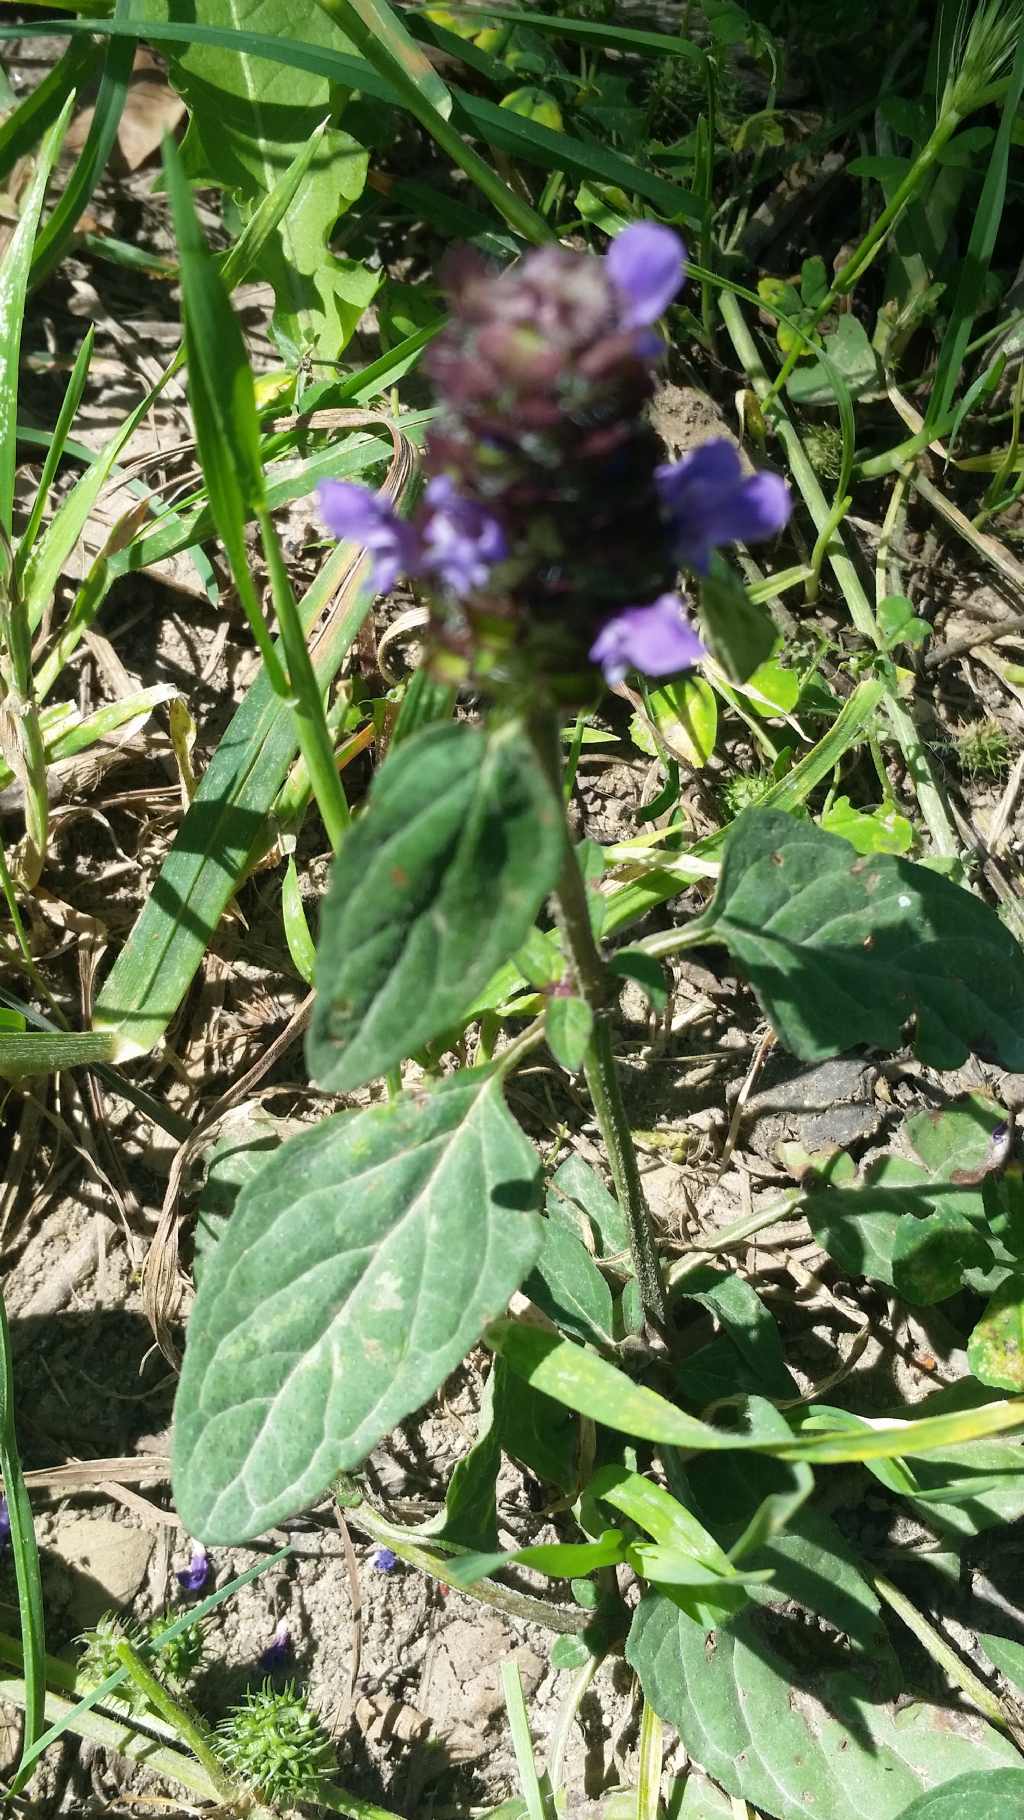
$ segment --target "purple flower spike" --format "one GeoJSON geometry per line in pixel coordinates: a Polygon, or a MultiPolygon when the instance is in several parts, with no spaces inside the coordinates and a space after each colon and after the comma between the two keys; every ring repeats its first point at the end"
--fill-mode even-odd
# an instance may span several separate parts
{"type": "Polygon", "coordinates": [[[423,567],[455,595],[463,595],[483,586],[493,565],[503,560],[507,553],[506,537],[499,522],[479,501],[461,496],[448,476],[441,474],[432,479],[427,486],[425,496],[427,512],[422,525],[423,567]]]}
{"type": "Polygon", "coordinates": [[[262,1653],[259,1659],[259,1668],[268,1673],[272,1673],[286,1665],[291,1655],[291,1638],[286,1620],[282,1619],[277,1623],[272,1642],[262,1653]]]}
{"type": "Polygon", "coordinates": [[[655,223],[639,221],[617,234],[606,255],[606,271],[624,301],[623,326],[629,328],[649,328],[661,317],[680,289],[684,278],[686,249],[674,231],[655,223]]]}
{"type": "Polygon", "coordinates": [[[656,475],[660,496],[669,519],[677,558],[699,572],[707,571],[713,550],[723,544],[735,541],[751,543],[771,538],[786,525],[793,507],[788,488],[782,478],[767,471],[745,476],[738,449],[727,439],[715,439],[692,451],[676,463],[659,466],[656,475]]]}
{"type": "Polygon", "coordinates": [[[393,1571],[397,1564],[398,1558],[394,1551],[386,1547],[382,1547],[376,1553],[374,1559],[374,1566],[380,1572],[387,1574],[393,1571]]]}
{"type": "Polygon", "coordinates": [[[184,1591],[194,1593],[201,1591],[209,1579],[211,1566],[208,1554],[204,1546],[199,1542],[193,1549],[189,1567],[176,1572],[176,1579],[184,1591]]]}
{"type": "Polygon", "coordinates": [[[317,490],[318,505],[325,524],[334,537],[360,543],[373,557],[372,585],[376,593],[387,593],[401,573],[414,573],[419,566],[420,554],[418,540],[412,527],[404,522],[384,498],[359,485],[341,481],[327,480],[317,490]]]}
{"type": "Polygon", "coordinates": [[[606,622],[589,653],[591,660],[600,664],[609,684],[620,682],[630,667],[651,676],[672,675],[695,666],[705,654],[699,638],[684,616],[683,602],[678,595],[667,593],[648,605],[629,607],[606,622]]]}

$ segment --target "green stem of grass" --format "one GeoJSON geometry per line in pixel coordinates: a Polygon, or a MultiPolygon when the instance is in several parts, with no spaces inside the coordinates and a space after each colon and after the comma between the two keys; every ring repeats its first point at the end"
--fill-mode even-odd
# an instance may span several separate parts
{"type": "Polygon", "coordinates": [[[332,739],[299,614],[271,516],[264,508],[257,514],[289,676],[290,696],[300,749],[333,852],[337,853],[351,820],[350,813],[336,763],[332,739]]]}
{"type": "Polygon", "coordinates": [[[222,1801],[233,1804],[239,1801],[240,1793],[227,1776],[214,1748],[211,1734],[199,1718],[165,1688],[127,1639],[122,1638],[115,1643],[114,1650],[129,1677],[150,1706],[171,1726],[206,1772],[222,1801]]]}
{"type": "MultiPolygon", "coordinates": [[[[607,970],[593,933],[585,883],[566,823],[564,861],[556,892],[559,921],[578,990],[593,1014],[593,1029],[584,1060],[584,1075],[607,1153],[615,1190],[627,1222],[632,1259],[645,1311],[655,1322],[662,1323],[665,1316],[664,1289],[651,1218],[641,1182],[635,1146],[622,1095],[621,1084],[612,1044],[607,970]]],[[[557,796],[562,801],[562,759],[559,720],[555,711],[539,710],[528,727],[536,752],[557,796]]]]}

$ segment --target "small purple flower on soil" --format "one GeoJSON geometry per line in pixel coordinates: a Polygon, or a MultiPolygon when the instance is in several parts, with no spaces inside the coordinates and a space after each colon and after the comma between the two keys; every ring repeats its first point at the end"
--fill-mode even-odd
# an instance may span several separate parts
{"type": "Polygon", "coordinates": [[[792,508],[789,490],[782,478],[767,471],[746,475],[737,448],[725,438],[710,441],[684,456],[678,463],[660,465],[656,476],[660,497],[669,522],[676,557],[700,573],[707,571],[713,551],[721,545],[736,541],[751,543],[771,538],[786,525],[792,508]]]}
{"type": "Polygon", "coordinates": [[[386,499],[355,483],[329,480],[322,483],[317,492],[320,513],[327,528],[333,536],[361,544],[373,557],[372,585],[376,593],[386,593],[402,573],[414,573],[420,565],[419,541],[413,528],[401,519],[386,499]]]}
{"type": "Polygon", "coordinates": [[[265,1673],[272,1673],[284,1667],[289,1661],[291,1654],[291,1636],[286,1620],[282,1619],[277,1624],[272,1641],[259,1657],[259,1666],[265,1673]]]}
{"type": "Polygon", "coordinates": [[[507,544],[500,522],[480,501],[462,496],[448,475],[439,474],[428,483],[425,495],[426,510],[421,527],[424,569],[455,594],[461,596],[483,586],[493,565],[503,560],[507,553],[507,544]]]}
{"type": "Polygon", "coordinates": [[[680,289],[684,280],[686,253],[684,245],[673,231],[656,223],[638,222],[621,231],[612,242],[604,260],[608,275],[624,303],[623,326],[629,328],[650,328],[661,317],[680,289]]]}
{"type": "Polygon", "coordinates": [[[189,1593],[197,1593],[205,1587],[209,1578],[211,1567],[209,1555],[202,1544],[198,1542],[193,1549],[188,1568],[176,1571],[176,1579],[183,1590],[189,1593]]]}
{"type": "Polygon", "coordinates": [[[390,1548],[382,1547],[376,1553],[374,1559],[374,1565],[377,1571],[387,1574],[393,1571],[398,1561],[398,1557],[390,1548]]]}
{"type": "Polygon", "coordinates": [[[607,681],[613,684],[621,680],[631,668],[650,676],[667,676],[694,667],[705,654],[700,639],[685,618],[682,599],[675,594],[665,593],[649,605],[629,607],[606,622],[589,653],[591,660],[601,665],[607,681]]]}

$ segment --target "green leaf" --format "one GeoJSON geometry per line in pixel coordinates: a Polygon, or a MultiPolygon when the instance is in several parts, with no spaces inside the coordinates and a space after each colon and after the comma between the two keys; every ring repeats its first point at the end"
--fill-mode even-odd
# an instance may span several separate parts
{"type": "Polygon", "coordinates": [[[918,1797],[899,1815],[899,1820],[1019,1820],[1024,1811],[1024,1768],[1007,1768],[985,1771],[969,1771],[938,1789],[918,1797]]]}
{"type": "Polygon", "coordinates": [[[723,940],[744,968],[768,1017],[786,1044],[803,1060],[818,1060],[866,1043],[898,1050],[910,1035],[916,1054],[932,1067],[956,1069],[972,1050],[1011,1069],[1024,1068],[1024,953],[990,907],[929,869],[888,855],[857,856],[847,842],[777,812],[754,809],[741,816],[728,837],[715,901],[696,927],[723,940]]]}
{"type": "Polygon", "coordinates": [[[705,643],[731,680],[745,683],[771,656],[778,641],[778,633],[766,609],[752,602],[739,579],[723,560],[717,556],[712,559],[711,572],[703,578],[700,591],[700,621],[705,643]]]}
{"type": "MultiPolygon", "coordinates": [[[[255,54],[245,42],[245,29],[257,24],[261,34],[287,38],[294,29],[296,16],[283,0],[203,0],[203,26],[234,28],[238,41],[230,50],[199,41],[167,48],[169,77],[189,108],[190,125],[181,151],[186,170],[195,183],[219,185],[230,193],[245,219],[274,187],[284,169],[336,109],[338,92],[329,76],[274,63],[255,54]]],[[[328,248],[338,218],[363,193],[368,154],[351,136],[330,127],[322,137],[298,195],[262,250],[257,269],[275,291],[275,331],[290,359],[307,352],[324,361],[337,358],[381,279],[350,259],[338,259],[328,248]]],[[[338,27],[314,6],[303,12],[300,32],[310,47],[351,54],[351,46],[338,27]]],[[[180,0],[138,0],[138,15],[154,26],[195,16],[180,0]]]]}
{"type": "Polygon", "coordinates": [[[922,1702],[899,1709],[879,1700],[871,1679],[857,1676],[855,1656],[840,1668],[796,1650],[801,1630],[768,1625],[762,1613],[747,1610],[716,1631],[710,1643],[704,1630],[660,1594],[650,1594],[639,1604],[625,1652],[653,1709],[676,1728],[688,1753],[731,1794],[782,1820],[895,1820],[918,1794],[970,1769],[1015,1767],[1020,1760],[1013,1746],[974,1714],[922,1702]],[[793,1660],[779,1648],[788,1631],[794,1643],[793,1660]]]}
{"type": "MultiPolygon", "coordinates": [[[[804,1210],[817,1242],[850,1274],[867,1276],[893,1287],[909,1301],[929,1305],[960,1290],[965,1268],[985,1268],[993,1258],[986,1237],[985,1180],[998,1166],[1002,1154],[996,1137],[1006,1115],[998,1103],[981,1094],[971,1094],[947,1107],[912,1116],[903,1127],[903,1137],[917,1152],[920,1162],[893,1154],[873,1159],[858,1186],[849,1185],[845,1164],[838,1185],[809,1189],[804,1210]]],[[[834,1182],[842,1153],[827,1166],[834,1182]]]]}
{"type": "Polygon", "coordinates": [[[884,598],[877,607],[876,616],[879,630],[888,650],[901,642],[918,649],[931,635],[932,628],[928,622],[916,616],[911,602],[903,596],[891,595],[884,598]]]}
{"type": "MultiPolygon", "coordinates": [[[[877,356],[859,319],[852,314],[843,314],[835,330],[825,338],[824,353],[827,359],[838,372],[853,397],[859,396],[878,385],[880,376],[877,356]]],[[[837,394],[826,364],[816,358],[812,364],[795,369],[787,382],[787,392],[794,402],[802,404],[832,404],[837,394]]]]}
{"type": "Polygon", "coordinates": [[[832,1462],[918,1456],[957,1442],[1024,1425],[1024,1399],[1015,1399],[915,1420],[873,1424],[840,1425],[830,1432],[817,1432],[810,1416],[804,1433],[779,1436],[742,1435],[695,1419],[593,1352],[532,1326],[505,1319],[493,1322],[484,1337],[487,1344],[507,1361],[512,1371],[531,1386],[584,1415],[629,1436],[698,1451],[755,1451],[785,1459],[832,1462]]]}
{"type": "Polygon", "coordinates": [[[328,1119],[284,1144],[244,1190],[204,1278],[192,1315],[175,1413],[174,1478],[176,1505],[189,1532],[214,1543],[252,1538],[321,1494],[337,1471],[357,1466],[384,1435],[431,1396],[518,1287],[541,1248],[536,1154],[505,1108],[496,1076],[466,1071],[435,1089],[328,1119]]]}
{"type": "Polygon", "coordinates": [[[860,854],[883,852],[905,855],[913,845],[914,831],[911,822],[890,805],[867,811],[854,808],[847,796],[839,796],[820,818],[819,825],[826,831],[846,840],[860,854]]]}
{"type": "Polygon", "coordinates": [[[556,996],[549,999],[545,1008],[545,1039],[555,1059],[567,1072],[574,1073],[582,1069],[593,1029],[593,1013],[585,1000],[574,996],[556,996]]]}
{"type": "Polygon", "coordinates": [[[614,1346],[616,1338],[611,1290],[581,1240],[562,1224],[547,1219],[545,1223],[543,1248],[535,1266],[524,1286],[524,1291],[561,1330],[584,1342],[607,1348],[614,1346]]]}
{"type": "Polygon", "coordinates": [[[984,1384],[1017,1392],[1024,1390],[1024,1273],[1011,1276],[997,1289],[972,1333],[968,1346],[968,1363],[972,1372],[984,1384]]]}
{"type": "Polygon", "coordinates": [[[75,97],[69,95],[58,117],[45,136],[37,158],[34,171],[21,202],[18,221],[0,259],[0,526],[9,541],[12,531],[14,476],[16,460],[18,383],[20,355],[30,264],[47,185],[65,135],[75,97]]]}
{"type": "MultiPolygon", "coordinates": [[[[696,1301],[715,1317],[756,1375],[756,1380],[766,1396],[785,1399],[796,1395],[796,1386],[784,1362],[782,1341],[775,1321],[751,1285],[740,1275],[702,1265],[684,1277],[677,1291],[679,1298],[696,1301]]],[[[686,1366],[680,1372],[681,1388],[686,1389],[686,1366]]]]}
{"type": "Polygon", "coordinates": [[[469,1587],[482,1577],[491,1577],[496,1571],[513,1564],[528,1566],[550,1577],[572,1577],[589,1573],[600,1568],[619,1564],[626,1559],[621,1531],[608,1529],[597,1542],[560,1544],[540,1544],[517,1550],[466,1555],[451,1564],[450,1571],[453,1583],[469,1587]]]}
{"type": "Polygon", "coordinates": [[[500,1404],[499,1424],[502,1448],[509,1457],[535,1474],[542,1482],[554,1485],[571,1497],[576,1497],[579,1480],[579,1424],[575,1414],[512,1374],[500,1355],[495,1357],[495,1369],[498,1375],[496,1398],[500,1404]]]}
{"type": "Polygon", "coordinates": [[[557,879],[564,849],[563,814],[523,734],[511,723],[489,736],[460,722],[427,727],[390,755],[375,780],[365,813],[351,831],[335,864],[323,909],[316,975],[318,993],[307,1048],[310,1070],[320,1084],[336,1092],[347,1091],[373,1078],[459,1022],[499,966],[525,941],[541,903],[557,879]]]}
{"type": "Polygon", "coordinates": [[[893,1677],[891,1692],[898,1691],[900,1670],[881,1615],[881,1605],[838,1526],[822,1510],[799,1510],[784,1533],[774,1536],[747,1559],[753,1567],[772,1569],[772,1582],[750,1596],[765,1606],[792,1600],[844,1636],[856,1654],[893,1677]]]}
{"type": "Polygon", "coordinates": [[[496,1485],[501,1462],[501,1421],[504,1399],[499,1393],[502,1370],[496,1359],[484,1385],[474,1443],[454,1468],[445,1493],[444,1507],[439,1516],[420,1526],[419,1533],[439,1537],[460,1547],[481,1552],[494,1552],[498,1547],[496,1485]]]}
{"type": "Polygon", "coordinates": [[[546,1199],[546,1210],[551,1219],[560,1220],[572,1230],[595,1241],[597,1255],[606,1258],[620,1255],[628,1250],[629,1239],[627,1224],[618,1203],[591,1165],[574,1153],[562,1163],[551,1178],[546,1199]]]}
{"type": "MultiPolygon", "coordinates": [[[[718,719],[717,698],[710,684],[698,675],[687,675],[650,691],[647,697],[647,708],[660,739],[672,755],[694,768],[702,768],[714,752],[717,736],[718,719]]],[[[631,739],[641,750],[655,757],[658,749],[644,718],[635,713],[630,724],[631,739]]]]}
{"type": "Polygon", "coordinates": [[[282,919],[290,957],[298,973],[307,985],[312,984],[315,966],[315,947],[307,922],[294,855],[290,854],[282,886],[282,919]]]}

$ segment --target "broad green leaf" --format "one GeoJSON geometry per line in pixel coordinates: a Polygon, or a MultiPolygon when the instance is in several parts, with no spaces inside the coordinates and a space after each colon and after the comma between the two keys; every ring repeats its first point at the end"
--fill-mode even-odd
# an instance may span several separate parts
{"type": "Polygon", "coordinates": [[[512,1374],[499,1354],[494,1360],[499,1382],[495,1394],[500,1406],[500,1431],[502,1448],[510,1458],[531,1471],[543,1482],[556,1486],[571,1497],[577,1494],[581,1467],[579,1423],[575,1414],[512,1374]]]}
{"type": "Polygon", "coordinates": [[[594,1239],[598,1256],[605,1258],[620,1256],[628,1251],[629,1240],[627,1224],[618,1203],[594,1169],[574,1152],[556,1170],[549,1184],[546,1202],[547,1213],[552,1220],[560,1220],[576,1233],[589,1233],[594,1239]]]}
{"type": "Polygon", "coordinates": [[[838,1526],[822,1511],[805,1508],[797,1513],[786,1531],[772,1538],[748,1558],[752,1566],[772,1569],[772,1582],[751,1596],[764,1606],[792,1600],[844,1636],[855,1654],[872,1662],[877,1672],[895,1673],[894,1692],[899,1684],[899,1666],[881,1615],[881,1604],[838,1526]]]}
{"type": "Polygon", "coordinates": [[[505,1108],[496,1076],[468,1071],[435,1089],[330,1118],[282,1145],[243,1193],[206,1272],[193,1310],[175,1414],[174,1481],[177,1507],[190,1533],[212,1542],[241,1542],[264,1531],[321,1494],[338,1471],[356,1467],[385,1434],[432,1395],[520,1283],[538,1254],[541,1238],[537,1160],[531,1147],[505,1108]]]}
{"type": "Polygon", "coordinates": [[[979,1633],[978,1639],[989,1658],[999,1671],[1013,1683],[1016,1689],[1024,1693],[1024,1645],[1004,1637],[987,1633],[979,1633]]]}
{"type": "MultiPolygon", "coordinates": [[[[741,1276],[709,1266],[700,1266],[683,1279],[676,1292],[680,1298],[696,1301],[715,1317],[755,1374],[755,1380],[765,1395],[785,1399],[796,1395],[796,1386],[784,1362],[782,1342],[776,1322],[751,1285],[741,1276]]],[[[680,1386],[686,1391],[686,1365],[680,1369],[680,1386]]]]}
{"type": "Polygon", "coordinates": [[[541,903],[557,879],[564,851],[562,812],[523,734],[511,723],[487,735],[462,723],[429,726],[391,754],[374,782],[366,811],[350,832],[335,863],[323,908],[316,971],[318,995],[306,1048],[311,1072],[321,1085],[340,1093],[367,1082],[456,1024],[499,967],[525,940],[541,903]]]}
{"type": "Polygon", "coordinates": [[[930,623],[916,616],[911,602],[903,596],[890,595],[884,598],[879,604],[876,611],[878,627],[888,650],[902,642],[918,649],[931,635],[930,623]]]}
{"type": "MultiPolygon", "coordinates": [[[[189,108],[189,129],[181,150],[187,173],[197,183],[218,185],[229,192],[247,219],[327,117],[337,113],[337,91],[327,75],[274,63],[250,50],[243,35],[251,25],[264,35],[289,37],[296,17],[283,0],[204,0],[203,27],[232,29],[238,40],[230,50],[198,40],[183,47],[167,46],[169,77],[189,108]]],[[[363,192],[368,154],[353,138],[331,126],[323,136],[298,195],[262,250],[257,269],[275,288],[275,333],[292,360],[308,353],[323,361],[337,358],[381,281],[379,275],[330,252],[329,240],[339,217],[363,192]]],[[[315,6],[302,14],[301,35],[311,48],[351,54],[351,45],[335,24],[315,6]]],[[[194,17],[180,0],[139,0],[137,15],[153,26],[194,17]]]]}
{"type": "Polygon", "coordinates": [[[578,1072],[583,1066],[593,1029],[593,1013],[584,999],[573,996],[552,996],[545,1006],[545,1039],[556,1061],[569,1073],[578,1072]]]}
{"type": "Polygon", "coordinates": [[[970,1770],[1016,1768],[1020,1760],[1012,1744],[974,1714],[923,1702],[899,1708],[879,1700],[872,1678],[856,1674],[857,1657],[837,1668],[831,1653],[816,1662],[812,1651],[798,1646],[804,1627],[782,1627],[749,1609],[711,1635],[656,1592],[643,1598],[632,1624],[626,1653],[654,1710],[676,1727],[687,1752],[732,1795],[781,1820],[895,1820],[919,1794],[970,1770]],[[793,1644],[792,1659],[780,1649],[788,1630],[793,1644]]]}
{"type": "MultiPolygon", "coordinates": [[[[852,396],[857,397],[880,383],[878,359],[860,319],[851,314],[843,314],[835,331],[825,338],[824,353],[841,376],[852,396]]],[[[794,370],[787,382],[787,392],[794,402],[805,404],[832,404],[835,398],[835,389],[828,368],[816,358],[814,364],[794,370]]]]}
{"type": "MultiPolygon", "coordinates": [[[[715,750],[718,721],[717,697],[711,686],[702,676],[688,675],[651,690],[647,698],[647,707],[660,739],[672,755],[692,767],[703,768],[715,750]]],[[[657,755],[657,744],[644,718],[635,713],[630,722],[631,739],[639,749],[653,756],[657,755]]]]}
{"type": "Polygon", "coordinates": [[[727,840],[716,899],[696,927],[724,941],[745,970],[778,1034],[802,1060],[818,1060],[867,1043],[898,1050],[910,1038],[919,1057],[933,1067],[957,1068],[972,1050],[1011,1069],[1024,1068],[1024,954],[992,909],[930,869],[887,855],[857,856],[849,844],[809,823],[754,808],[739,818],[727,840]]]}
{"type": "Polygon", "coordinates": [[[633,981],[640,985],[655,1011],[663,1011],[668,1001],[668,992],[663,965],[654,957],[639,949],[626,948],[618,951],[608,959],[608,969],[616,977],[633,981]]]}
{"type": "Polygon", "coordinates": [[[524,1291],[562,1331],[584,1342],[607,1348],[614,1346],[616,1338],[611,1289],[583,1243],[564,1225],[547,1219],[544,1228],[544,1242],[539,1258],[524,1286],[524,1291]]]}
{"type": "Polygon", "coordinates": [[[899,1815],[898,1820],[1020,1820],[1024,1812],[1024,1767],[965,1772],[940,1788],[917,1798],[899,1815]]]}
{"type": "Polygon", "coordinates": [[[1011,1276],[997,1289],[972,1333],[968,1347],[968,1361],[971,1371],[984,1384],[1013,1391],[1024,1390],[1024,1273],[1011,1276]]]}
{"type": "Polygon", "coordinates": [[[913,824],[890,804],[867,811],[855,808],[846,795],[836,798],[820,819],[819,825],[826,831],[846,840],[860,855],[881,852],[906,855],[914,842],[913,824]]]}
{"type": "Polygon", "coordinates": [[[484,1339],[534,1389],[621,1433],[656,1442],[701,1451],[761,1452],[783,1459],[832,1463],[924,1454],[954,1443],[1024,1425],[1024,1397],[913,1421],[868,1422],[819,1434],[808,1421],[805,1431],[789,1438],[748,1436],[713,1427],[684,1413],[659,1394],[629,1379],[621,1370],[593,1352],[537,1328],[510,1320],[497,1320],[487,1329],[484,1339]]]}

